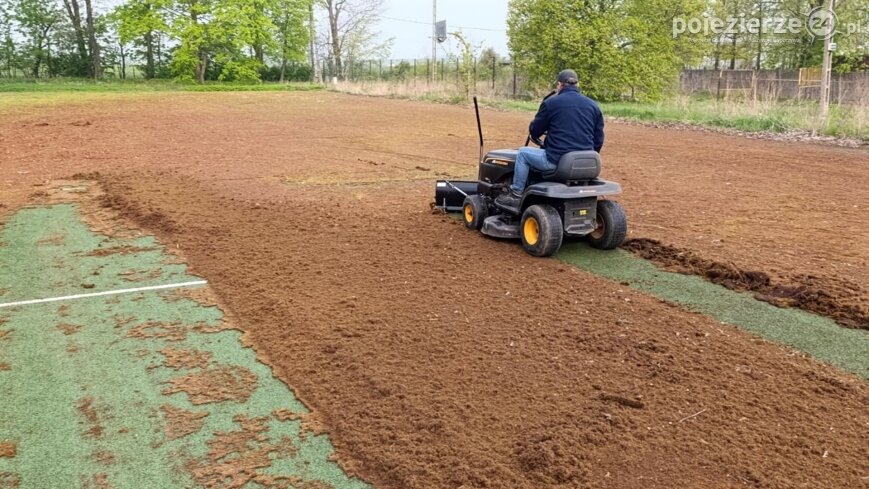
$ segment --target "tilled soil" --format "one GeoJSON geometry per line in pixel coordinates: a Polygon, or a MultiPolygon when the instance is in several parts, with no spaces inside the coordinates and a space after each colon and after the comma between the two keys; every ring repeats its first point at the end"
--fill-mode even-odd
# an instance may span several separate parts
{"type": "MultiPolygon", "coordinates": [[[[174,94],[119,103],[91,103],[0,115],[0,194],[9,211],[26,202],[41,182],[78,173],[101,182],[108,195],[102,204],[130,219],[184,256],[195,273],[207,278],[264,359],[310,406],[335,443],[341,464],[380,488],[539,487],[863,487],[869,475],[865,441],[869,435],[869,393],[864,382],[740,331],[551,260],[532,260],[515,244],[484,239],[429,211],[435,177],[474,177],[476,156],[473,116],[466,108],[323,94],[174,94]]],[[[869,177],[866,153],[847,149],[746,140],[713,134],[611,125],[606,153],[606,177],[623,183],[633,238],[652,240],[737,269],[763,272],[773,285],[818,287],[866,317],[869,234],[863,214],[869,177]]],[[[521,142],[528,114],[484,113],[491,146],[509,147],[521,142]]]]}

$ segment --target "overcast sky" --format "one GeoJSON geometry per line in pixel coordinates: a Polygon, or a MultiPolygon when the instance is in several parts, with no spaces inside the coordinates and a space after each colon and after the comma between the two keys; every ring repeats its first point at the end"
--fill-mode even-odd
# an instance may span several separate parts
{"type": "MultiPolygon", "coordinates": [[[[453,32],[461,28],[474,46],[493,47],[499,54],[507,55],[507,37],[506,32],[507,0],[437,0],[438,20],[447,20],[448,32],[453,32]]],[[[394,38],[391,57],[398,58],[431,57],[431,42],[432,0],[385,0],[380,28],[383,38],[394,38]]],[[[454,41],[450,46],[442,45],[439,49],[439,55],[443,56],[446,49],[456,50],[454,41]]]]}

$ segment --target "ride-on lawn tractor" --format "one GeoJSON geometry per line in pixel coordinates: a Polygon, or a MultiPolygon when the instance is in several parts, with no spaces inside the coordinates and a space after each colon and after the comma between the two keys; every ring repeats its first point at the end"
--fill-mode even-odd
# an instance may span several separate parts
{"type": "MultiPolygon", "coordinates": [[[[564,237],[585,237],[592,247],[605,250],[618,248],[624,241],[627,231],[627,220],[622,207],[616,202],[603,198],[621,194],[621,185],[599,179],[601,168],[600,155],[594,151],[581,151],[569,153],[562,157],[555,171],[543,174],[532,170],[518,209],[502,207],[495,202],[496,197],[510,191],[518,150],[495,150],[484,155],[484,141],[477,98],[474,102],[480,139],[479,181],[438,181],[436,191],[436,207],[446,212],[460,211],[466,227],[491,237],[503,239],[521,239],[524,249],[533,256],[547,257],[556,253],[561,247],[564,237]]],[[[526,146],[532,141],[543,148],[544,142],[529,137],[526,146]]]]}

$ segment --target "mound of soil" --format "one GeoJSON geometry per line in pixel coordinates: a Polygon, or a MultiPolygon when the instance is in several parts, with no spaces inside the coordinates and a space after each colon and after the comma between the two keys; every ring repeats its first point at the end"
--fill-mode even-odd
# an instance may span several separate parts
{"type": "Polygon", "coordinates": [[[755,292],[755,297],[780,307],[791,307],[803,309],[833,318],[842,326],[858,329],[869,329],[869,309],[861,308],[843,301],[839,298],[856,298],[866,293],[862,288],[840,287],[834,292],[818,287],[818,276],[800,276],[801,285],[774,284],[769,275],[763,272],[742,270],[733,265],[705,259],[688,250],[676,248],[651,239],[632,239],[625,243],[624,248],[667,269],[682,273],[702,276],[713,282],[733,290],[755,292]]]}

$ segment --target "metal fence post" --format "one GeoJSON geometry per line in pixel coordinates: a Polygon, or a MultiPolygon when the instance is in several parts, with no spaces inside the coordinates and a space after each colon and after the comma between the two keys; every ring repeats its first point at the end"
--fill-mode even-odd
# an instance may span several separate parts
{"type": "Polygon", "coordinates": [[[515,64],[512,65],[513,71],[513,97],[515,98],[517,94],[517,73],[515,64]]]}

